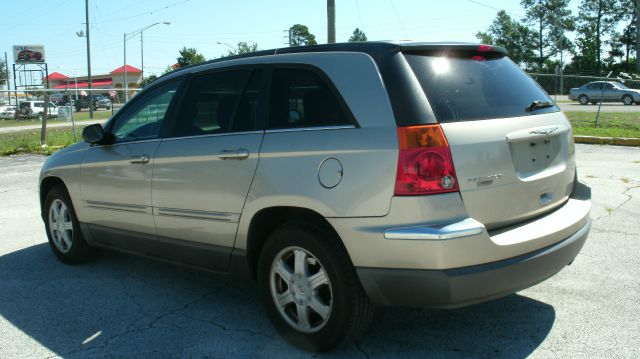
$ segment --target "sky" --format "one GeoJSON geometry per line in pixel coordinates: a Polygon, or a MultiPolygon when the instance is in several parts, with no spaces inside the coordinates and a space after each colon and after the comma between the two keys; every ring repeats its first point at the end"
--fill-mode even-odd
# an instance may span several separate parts
{"type": "MultiPolygon", "coordinates": [[[[319,43],[327,43],[326,0],[274,0],[268,1],[230,0],[89,0],[89,13],[92,74],[105,74],[123,65],[123,35],[157,22],[170,22],[170,25],[158,25],[144,31],[144,75],[159,74],[168,66],[175,63],[178,52],[183,46],[194,47],[208,59],[218,58],[241,41],[258,44],[260,50],[286,46],[287,28],[297,23],[307,25],[319,43]]],[[[525,15],[518,0],[336,0],[336,41],[347,41],[356,27],[364,31],[369,40],[464,41],[477,42],[474,33],[487,30],[499,9],[503,9],[517,19],[525,15]]],[[[85,0],[22,0],[4,2],[0,19],[0,51],[7,51],[9,64],[13,63],[12,45],[43,44],[50,73],[59,72],[71,77],[87,75],[86,40],[75,33],[85,28],[85,0]]],[[[140,35],[126,41],[128,65],[141,68],[141,52],[140,35]]]]}

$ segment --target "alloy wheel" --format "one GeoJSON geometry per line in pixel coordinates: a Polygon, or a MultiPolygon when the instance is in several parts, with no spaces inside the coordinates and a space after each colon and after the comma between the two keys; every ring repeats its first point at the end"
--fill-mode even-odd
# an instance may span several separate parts
{"type": "Polygon", "coordinates": [[[331,313],[333,296],[330,280],[323,266],[315,256],[303,248],[297,247],[287,247],[278,253],[272,263],[270,274],[270,287],[273,300],[280,314],[290,326],[301,332],[308,333],[313,333],[322,329],[329,319],[331,313]]]}

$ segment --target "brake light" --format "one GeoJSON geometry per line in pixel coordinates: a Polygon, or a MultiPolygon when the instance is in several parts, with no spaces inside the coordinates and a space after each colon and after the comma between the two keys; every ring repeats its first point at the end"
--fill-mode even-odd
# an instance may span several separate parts
{"type": "Polygon", "coordinates": [[[425,195],[452,192],[457,192],[459,189],[452,159],[448,143],[440,125],[431,125],[398,127],[399,149],[399,155],[395,188],[395,195],[401,196],[408,195],[425,195]]]}
{"type": "Polygon", "coordinates": [[[489,52],[493,51],[493,46],[487,45],[479,45],[477,49],[478,52],[489,52]]]}

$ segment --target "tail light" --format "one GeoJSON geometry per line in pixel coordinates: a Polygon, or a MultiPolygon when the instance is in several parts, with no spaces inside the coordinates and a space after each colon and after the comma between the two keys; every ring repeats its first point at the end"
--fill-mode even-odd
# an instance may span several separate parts
{"type": "Polygon", "coordinates": [[[452,192],[457,192],[459,189],[454,167],[448,143],[440,125],[431,125],[398,127],[399,145],[399,156],[395,188],[395,195],[401,196],[410,195],[425,195],[452,192]]]}

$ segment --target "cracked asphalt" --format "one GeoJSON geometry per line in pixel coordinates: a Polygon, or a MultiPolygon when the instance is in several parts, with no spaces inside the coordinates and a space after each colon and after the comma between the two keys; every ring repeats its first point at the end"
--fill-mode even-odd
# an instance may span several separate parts
{"type": "Polygon", "coordinates": [[[383,358],[402,357],[466,358],[470,357],[539,358],[640,358],[640,148],[577,145],[579,177],[592,187],[594,224],[589,239],[573,264],[554,277],[536,286],[500,300],[450,311],[391,308],[378,308],[370,332],[362,341],[322,355],[300,352],[279,338],[264,314],[254,289],[250,284],[216,277],[163,263],[119,254],[102,253],[96,261],[78,266],[62,265],[50,252],[38,210],[37,179],[44,156],[18,156],[0,159],[0,227],[4,236],[0,241],[0,358],[187,357],[209,358],[224,357],[298,358],[321,357],[383,358]]]}

